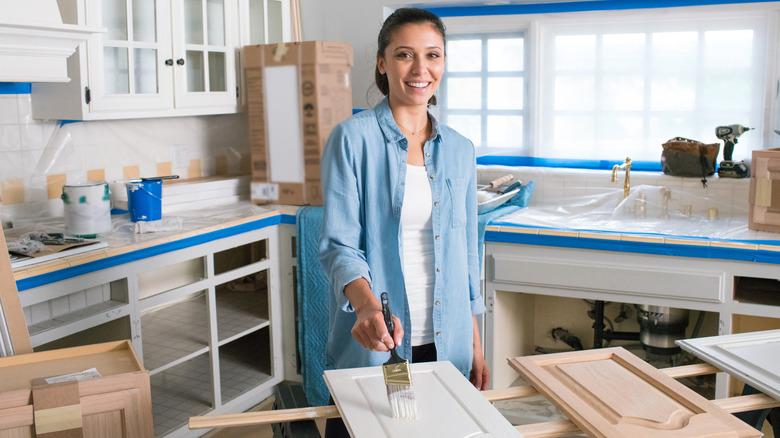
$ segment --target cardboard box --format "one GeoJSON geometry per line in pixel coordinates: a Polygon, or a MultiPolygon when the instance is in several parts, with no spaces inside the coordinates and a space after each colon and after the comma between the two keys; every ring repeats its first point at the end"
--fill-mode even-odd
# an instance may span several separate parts
{"type": "Polygon", "coordinates": [[[774,232],[780,232],[780,148],[774,149],[752,151],[751,178],[749,201],[749,228],[754,230],[774,232]]]}
{"type": "Polygon", "coordinates": [[[254,202],[260,204],[277,203],[295,205],[322,205],[322,190],[320,180],[320,160],[325,143],[333,127],[352,115],[352,99],[350,75],[353,58],[351,46],[345,43],[318,41],[249,46],[243,48],[246,81],[252,175],[251,197],[254,202]]]}

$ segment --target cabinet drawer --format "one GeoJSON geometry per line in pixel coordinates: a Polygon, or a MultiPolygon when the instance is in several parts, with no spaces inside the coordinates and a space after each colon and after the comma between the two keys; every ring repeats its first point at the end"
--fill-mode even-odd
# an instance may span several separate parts
{"type": "Polygon", "coordinates": [[[724,273],[716,271],[688,271],[656,266],[620,266],[578,259],[550,258],[527,257],[501,254],[492,255],[494,281],[571,290],[595,291],[625,295],[660,297],[716,303],[723,302],[724,273]]]}

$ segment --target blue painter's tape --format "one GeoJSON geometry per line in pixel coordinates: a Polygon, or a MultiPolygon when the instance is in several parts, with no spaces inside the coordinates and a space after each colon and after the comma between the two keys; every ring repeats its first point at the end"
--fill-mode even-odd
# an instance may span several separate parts
{"type": "Polygon", "coordinates": [[[353,107],[352,112],[353,115],[363,111],[366,109],[364,108],[354,108],[353,107]]]}
{"type": "Polygon", "coordinates": [[[60,126],[61,126],[69,124],[83,122],[80,120],[61,120],[58,122],[60,126]]]}
{"type": "MultiPolygon", "coordinates": [[[[522,166],[533,167],[570,168],[605,170],[611,170],[614,164],[622,164],[624,161],[596,160],[572,159],[546,158],[522,156],[485,155],[477,158],[477,164],[486,165],[522,166]]],[[[631,171],[638,171],[659,172],[662,170],[660,161],[632,161],[631,171]]]]}
{"type": "Polygon", "coordinates": [[[31,83],[13,82],[0,82],[0,95],[7,94],[31,94],[31,83]]]}
{"type": "Polygon", "coordinates": [[[228,228],[199,235],[107,258],[17,281],[17,288],[19,292],[48,284],[124,264],[170,252],[175,251],[248,232],[284,223],[295,224],[295,215],[278,215],[228,228]]]}
{"type": "Polygon", "coordinates": [[[512,243],[545,246],[573,248],[636,253],[699,258],[721,259],[774,264],[780,264],[780,252],[760,250],[749,250],[688,245],[652,243],[595,239],[578,237],[555,236],[505,232],[487,231],[485,237],[485,242],[512,243]]]}
{"type": "Polygon", "coordinates": [[[548,3],[528,4],[457,6],[426,7],[426,9],[442,17],[502,15],[518,15],[576,12],[639,9],[666,8],[677,7],[698,6],[770,2],[774,0],[628,0],[595,0],[591,1],[579,1],[548,3]]]}

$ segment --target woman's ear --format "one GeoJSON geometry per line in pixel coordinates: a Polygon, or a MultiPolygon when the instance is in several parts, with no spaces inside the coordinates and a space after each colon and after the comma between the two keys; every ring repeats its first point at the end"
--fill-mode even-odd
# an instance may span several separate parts
{"type": "Polygon", "coordinates": [[[377,57],[377,61],[376,63],[379,73],[383,75],[386,74],[384,58],[380,57],[377,57]]]}

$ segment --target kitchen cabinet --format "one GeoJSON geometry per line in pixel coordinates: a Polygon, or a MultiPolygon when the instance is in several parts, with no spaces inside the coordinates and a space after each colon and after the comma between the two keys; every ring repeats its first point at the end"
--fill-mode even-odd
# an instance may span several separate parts
{"type": "MultiPolygon", "coordinates": [[[[285,368],[290,368],[294,379],[296,358],[294,346],[282,345],[283,334],[294,342],[294,328],[286,325],[294,320],[289,307],[292,303],[290,251],[294,226],[287,224],[250,226],[243,223],[238,230],[219,229],[220,237],[193,245],[182,245],[174,237],[169,243],[177,250],[161,253],[159,247],[146,248],[150,255],[114,265],[103,259],[97,261],[107,268],[23,290],[19,296],[31,335],[31,342],[36,352],[106,341],[129,339],[149,373],[155,436],[198,436],[204,432],[189,431],[185,425],[190,416],[246,410],[271,395],[274,387],[285,377],[285,368]]],[[[184,240],[202,238],[184,236],[184,240]]]]}
{"type": "MultiPolygon", "coordinates": [[[[485,348],[494,388],[504,388],[514,384],[518,374],[506,363],[506,358],[533,354],[537,347],[567,349],[572,348],[553,339],[549,333],[554,327],[575,328],[587,337],[593,333],[592,320],[586,316],[588,305],[585,301],[600,301],[633,305],[660,306],[704,312],[706,322],[700,335],[709,336],[780,328],[780,278],[775,264],[585,249],[487,242],[485,252],[485,295],[487,306],[485,321],[485,348]]],[[[720,372],[714,390],[718,398],[739,394],[741,389],[729,384],[729,377],[720,372]]],[[[586,337],[581,336],[586,348],[591,346],[586,337]]],[[[637,325],[632,319],[623,323],[637,325]]]]}
{"type": "Polygon", "coordinates": [[[239,111],[240,63],[238,59],[241,45],[289,39],[289,0],[60,0],[64,17],[75,23],[106,28],[106,32],[79,45],[77,50],[68,60],[68,71],[71,81],[65,84],[32,84],[33,117],[41,119],[92,120],[234,113],[239,111]]]}

